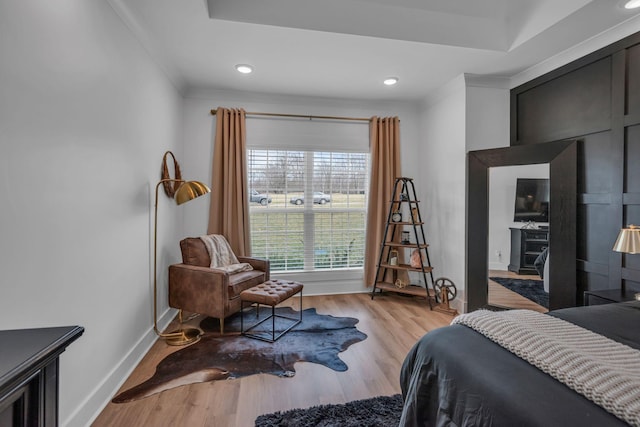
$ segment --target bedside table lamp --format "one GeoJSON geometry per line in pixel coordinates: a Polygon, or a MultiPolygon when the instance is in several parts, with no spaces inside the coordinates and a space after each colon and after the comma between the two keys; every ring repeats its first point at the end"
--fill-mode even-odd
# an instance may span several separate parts
{"type": "MultiPolygon", "coordinates": [[[[629,254],[640,254],[640,227],[634,225],[630,225],[626,228],[622,228],[613,247],[613,251],[629,254]]],[[[640,293],[635,293],[635,299],[640,301],[640,293]]]]}
{"type": "Polygon", "coordinates": [[[616,241],[613,248],[614,251],[623,253],[632,254],[636,254],[640,253],[640,227],[634,225],[630,225],[626,228],[622,228],[620,231],[616,241]]]}

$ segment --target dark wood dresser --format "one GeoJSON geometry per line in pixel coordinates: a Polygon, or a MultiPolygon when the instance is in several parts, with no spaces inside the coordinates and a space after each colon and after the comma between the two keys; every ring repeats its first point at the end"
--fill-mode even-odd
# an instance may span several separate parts
{"type": "Polygon", "coordinates": [[[84,328],[77,326],[61,327],[0,331],[0,426],[47,426],[58,426],[59,357],[66,347],[82,335],[84,328]]]}
{"type": "Polygon", "coordinates": [[[549,244],[548,239],[549,234],[548,229],[536,229],[510,228],[511,232],[511,244],[510,263],[507,270],[520,274],[539,274],[534,267],[534,263],[536,259],[549,244]]]}

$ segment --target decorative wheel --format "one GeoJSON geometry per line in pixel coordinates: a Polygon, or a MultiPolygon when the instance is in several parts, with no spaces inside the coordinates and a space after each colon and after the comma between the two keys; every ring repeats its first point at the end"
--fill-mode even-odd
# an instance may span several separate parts
{"type": "Polygon", "coordinates": [[[439,298],[442,295],[443,289],[445,290],[449,301],[453,300],[457,295],[457,290],[454,283],[448,278],[441,277],[435,280],[434,285],[435,291],[439,298]]]}

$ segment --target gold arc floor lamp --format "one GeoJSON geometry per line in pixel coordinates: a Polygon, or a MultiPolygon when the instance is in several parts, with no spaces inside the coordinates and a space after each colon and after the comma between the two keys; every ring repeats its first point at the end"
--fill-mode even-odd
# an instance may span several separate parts
{"type": "MultiPolygon", "coordinates": [[[[622,228],[620,231],[613,248],[614,251],[629,254],[636,254],[640,253],[640,227],[634,225],[630,225],[626,228],[622,228]]],[[[640,293],[634,295],[636,300],[640,300],[640,293]]]]}
{"type": "MultiPolygon", "coordinates": [[[[157,184],[155,188],[155,205],[154,228],[154,332],[161,338],[165,340],[168,345],[179,346],[194,343],[200,340],[201,334],[201,330],[194,328],[184,328],[168,333],[163,333],[159,331],[157,324],[157,243],[158,193],[159,187],[165,183],[181,183],[175,194],[174,199],[177,205],[180,205],[211,192],[208,186],[198,181],[186,181],[179,179],[161,179],[157,184]]],[[[179,310],[179,323],[182,324],[182,310],[179,310]]]]}

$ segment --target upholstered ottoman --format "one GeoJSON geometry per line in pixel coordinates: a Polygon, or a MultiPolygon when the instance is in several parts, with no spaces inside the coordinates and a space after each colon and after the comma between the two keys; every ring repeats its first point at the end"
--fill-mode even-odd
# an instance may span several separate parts
{"type": "Polygon", "coordinates": [[[258,339],[269,342],[274,342],[302,321],[302,294],[303,284],[298,282],[274,279],[240,292],[241,306],[241,331],[242,335],[258,339]],[[271,306],[271,315],[248,328],[244,330],[244,303],[257,304],[256,311],[257,316],[260,304],[271,306]],[[275,306],[298,293],[300,293],[300,300],[299,319],[289,317],[275,314],[275,306]],[[268,320],[271,320],[271,339],[267,336],[255,334],[249,332],[268,320]],[[280,318],[295,321],[283,331],[276,336],[276,318],[280,318]]]}

